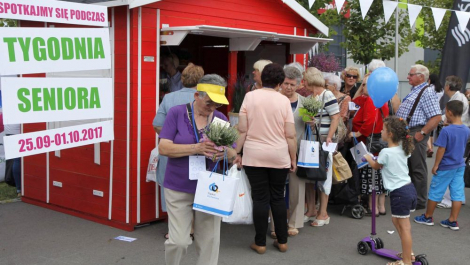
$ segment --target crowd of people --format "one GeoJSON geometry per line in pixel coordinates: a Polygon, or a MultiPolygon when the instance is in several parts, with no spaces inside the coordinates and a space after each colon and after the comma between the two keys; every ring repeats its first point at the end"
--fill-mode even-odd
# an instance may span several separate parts
{"type": "MultiPolygon", "coordinates": [[[[373,60],[369,65],[368,72],[363,78],[358,68],[348,66],[340,76],[325,74],[313,67],[304,69],[298,62],[283,66],[267,60],[259,60],[253,65],[254,84],[249,87],[240,110],[237,128],[240,136],[234,149],[229,149],[227,156],[229,162],[244,168],[251,187],[255,234],[251,249],[260,254],[266,253],[267,233],[270,228],[274,246],[282,252],[288,251],[288,237],[296,236],[307,222],[316,228],[328,225],[331,219],[327,211],[329,197],[332,191],[332,181],[311,181],[297,175],[297,153],[307,127],[317,131],[321,141],[327,144],[338,143],[337,152],[343,153],[360,185],[359,194],[369,196],[367,214],[386,215],[385,198],[389,193],[392,220],[401,238],[402,249],[393,265],[410,264],[415,259],[412,248],[410,212],[428,207],[426,213],[413,219],[418,224],[434,225],[432,214],[437,205],[453,207],[449,218],[441,222],[442,226],[459,230],[457,219],[461,204],[465,202],[463,178],[464,158],[469,151],[464,149],[470,137],[470,123],[467,97],[461,93],[462,81],[456,76],[448,76],[443,87],[424,65],[412,65],[407,77],[412,90],[401,102],[397,94],[378,109],[369,95],[368,80],[372,72],[386,65],[381,60],[373,60]],[[359,170],[348,149],[361,142],[370,147],[372,142],[381,140],[387,144],[379,149],[371,148],[365,158],[369,164],[359,170]],[[299,114],[305,99],[310,97],[322,102],[320,111],[306,123],[299,114]],[[432,170],[433,178],[428,195],[426,158],[433,154],[430,144],[438,147],[434,166],[432,170]],[[441,110],[439,99],[444,92],[451,100],[441,110]],[[347,137],[340,137],[340,127],[344,124],[348,129],[347,137]],[[374,191],[377,195],[374,210],[371,195],[374,191]],[[353,101],[358,109],[349,107],[353,101]],[[433,134],[436,142],[430,139],[433,134]]],[[[224,153],[216,149],[212,143],[200,141],[202,133],[215,117],[227,121],[227,117],[216,109],[229,103],[225,95],[226,81],[216,74],[205,75],[201,66],[190,64],[181,73],[181,89],[177,88],[164,97],[153,123],[155,130],[159,135],[160,160],[157,169],[157,182],[163,187],[162,200],[168,215],[168,232],[165,243],[165,264],[179,264],[193,240],[198,254],[197,264],[217,264],[220,241],[220,217],[192,210],[197,181],[189,180],[189,161],[200,163],[209,171],[215,166],[212,158],[223,158],[224,153]]]]}

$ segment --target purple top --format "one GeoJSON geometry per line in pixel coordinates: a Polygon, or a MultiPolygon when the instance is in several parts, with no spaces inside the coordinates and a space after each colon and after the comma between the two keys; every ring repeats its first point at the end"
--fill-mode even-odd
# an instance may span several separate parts
{"type": "MultiPolygon", "coordinates": [[[[170,108],[159,136],[161,138],[171,140],[175,144],[193,144],[197,143],[193,127],[188,117],[186,105],[180,105],[170,108]]],[[[189,156],[177,158],[169,158],[166,169],[163,187],[180,192],[195,193],[197,182],[196,180],[189,180],[189,156]]],[[[225,115],[215,109],[213,117],[217,117],[223,120],[228,121],[225,115]]],[[[206,159],[206,170],[212,170],[215,164],[211,159],[206,159]]],[[[202,135],[201,131],[198,131],[199,135],[199,139],[201,139],[202,135]]]]}

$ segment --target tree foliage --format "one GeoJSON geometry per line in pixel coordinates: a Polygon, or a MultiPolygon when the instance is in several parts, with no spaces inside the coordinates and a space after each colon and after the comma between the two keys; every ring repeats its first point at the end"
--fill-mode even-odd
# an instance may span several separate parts
{"type": "MultiPolygon", "coordinates": [[[[320,15],[318,14],[318,10],[333,2],[332,0],[317,0],[309,11],[330,29],[330,37],[338,34],[331,26],[341,26],[346,40],[340,45],[347,49],[350,56],[356,63],[367,64],[371,59],[378,58],[386,60],[394,57],[395,43],[395,20],[393,14],[388,23],[384,24],[383,6],[382,1],[374,1],[365,19],[363,21],[360,10],[359,0],[352,0],[346,3],[344,7],[341,16],[337,14],[336,8],[331,9],[320,15]],[[342,16],[348,8],[351,9],[351,16],[349,19],[342,16]]],[[[416,23],[413,31],[409,27],[408,12],[404,9],[400,9],[399,26],[399,33],[400,37],[399,48],[399,56],[408,51],[409,44],[413,41],[419,42],[422,47],[441,51],[444,45],[446,34],[450,20],[451,12],[447,12],[441,24],[440,28],[436,31],[431,9],[428,7],[434,7],[447,9],[451,9],[453,4],[453,0],[414,0],[413,4],[424,6],[420,13],[423,23],[416,23]]],[[[308,10],[308,0],[296,0],[308,10]]],[[[319,37],[327,37],[320,34],[319,37]]]]}
{"type": "Polygon", "coordinates": [[[448,28],[450,20],[451,12],[447,11],[440,26],[439,30],[436,31],[433,17],[431,9],[428,7],[433,7],[447,9],[451,9],[453,5],[453,0],[414,0],[413,4],[421,5],[423,7],[420,13],[419,17],[423,19],[424,23],[420,24],[416,24],[415,29],[413,33],[413,41],[419,41],[422,47],[440,51],[443,49],[448,28]]]}
{"type": "Polygon", "coordinates": [[[0,27],[15,27],[17,26],[17,22],[16,20],[0,18],[0,27]]]}

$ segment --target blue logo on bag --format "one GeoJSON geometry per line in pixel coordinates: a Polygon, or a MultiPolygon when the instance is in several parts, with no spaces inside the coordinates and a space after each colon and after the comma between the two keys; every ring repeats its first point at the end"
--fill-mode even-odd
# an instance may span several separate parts
{"type": "Polygon", "coordinates": [[[209,185],[209,190],[213,192],[219,192],[218,190],[218,186],[214,183],[216,182],[213,183],[209,185]]]}
{"type": "Polygon", "coordinates": [[[360,154],[360,150],[358,150],[355,152],[359,155],[360,154]]]}
{"type": "Polygon", "coordinates": [[[326,164],[326,172],[328,172],[329,166],[329,161],[327,161],[326,164]]]}
{"type": "Polygon", "coordinates": [[[312,145],[311,151],[312,153],[316,151],[315,150],[313,146],[312,145]]]}

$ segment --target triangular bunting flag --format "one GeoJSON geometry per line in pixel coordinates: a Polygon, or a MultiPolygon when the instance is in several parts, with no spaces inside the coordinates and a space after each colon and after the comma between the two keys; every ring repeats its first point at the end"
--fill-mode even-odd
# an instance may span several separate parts
{"type": "Polygon", "coordinates": [[[468,12],[459,11],[455,11],[456,13],[457,18],[459,22],[459,27],[461,31],[461,32],[465,32],[465,31],[467,27],[468,22],[470,18],[470,13],[468,12]]]}
{"type": "Polygon", "coordinates": [[[316,0],[308,0],[309,5],[309,9],[311,9],[315,1],[316,0]]]}
{"type": "Polygon", "coordinates": [[[408,4],[408,10],[409,16],[410,28],[412,28],[422,8],[422,6],[418,5],[408,4]]]}
{"type": "Polygon", "coordinates": [[[446,12],[446,9],[437,8],[431,7],[433,16],[434,18],[435,25],[436,27],[436,31],[438,30],[441,24],[446,12]]]}
{"type": "Polygon", "coordinates": [[[372,3],[373,3],[373,0],[359,0],[361,11],[363,19],[365,19],[365,17],[370,8],[372,3]]]}
{"type": "Polygon", "coordinates": [[[335,0],[335,3],[338,14],[340,14],[340,12],[344,4],[345,0],[335,0]]]}
{"type": "Polygon", "coordinates": [[[391,16],[394,12],[398,4],[397,2],[391,1],[383,1],[383,6],[385,19],[385,23],[389,23],[388,22],[391,16]]]}

